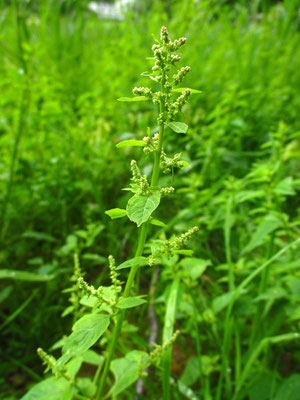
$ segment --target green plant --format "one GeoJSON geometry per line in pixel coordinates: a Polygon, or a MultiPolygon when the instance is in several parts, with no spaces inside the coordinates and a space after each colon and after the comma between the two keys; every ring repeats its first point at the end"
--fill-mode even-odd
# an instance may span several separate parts
{"type": "MultiPolygon", "coordinates": [[[[128,179],[128,157],[137,159],[140,169],[149,176],[153,157],[139,157],[139,146],[115,151],[115,141],[142,138],[148,126],[155,127],[156,118],[151,101],[133,102],[122,108],[116,99],[136,85],[145,86],[147,77],[137,77],[136,71],[142,71],[151,41],[151,33],[166,23],[175,37],[185,34],[190,40],[184,55],[186,63],[193,66],[184,86],[202,88],[206,96],[197,96],[184,107],[184,120],[189,126],[188,135],[179,135],[172,131],[165,135],[164,148],[169,155],[179,150],[190,166],[170,176],[160,176],[160,185],[177,187],[171,201],[161,201],[155,217],[168,221],[167,226],[150,227],[152,240],[147,239],[144,254],[148,255],[174,232],[177,236],[195,225],[200,227],[196,242],[190,244],[196,255],[161,260],[161,268],[145,268],[138,271],[135,286],[140,288],[138,294],[148,294],[148,286],[153,277],[159,275],[151,300],[157,328],[147,320],[146,304],[127,312],[114,357],[122,357],[136,347],[147,352],[152,344],[170,335],[180,326],[181,333],[172,349],[171,380],[164,379],[173,397],[215,399],[219,380],[221,400],[235,396],[240,400],[294,400],[298,397],[300,377],[295,371],[300,359],[299,340],[288,341],[299,331],[299,249],[293,245],[266,267],[244,288],[234,303],[226,325],[223,318],[232,292],[229,283],[237,289],[244,280],[299,236],[299,96],[297,90],[300,84],[298,1],[292,0],[282,2],[208,1],[141,1],[119,21],[99,19],[85,8],[85,2],[68,1],[3,0],[1,4],[0,35],[1,72],[0,125],[0,213],[4,208],[2,230],[0,289],[1,344],[5,350],[0,365],[0,399],[18,400],[30,384],[42,380],[42,368],[33,350],[40,345],[52,352],[51,344],[68,332],[79,300],[77,320],[88,312],[87,302],[76,295],[76,280],[68,295],[61,295],[72,274],[72,255],[77,252],[86,281],[108,286],[107,256],[113,253],[118,263],[134,254],[136,243],[136,225],[125,218],[109,222],[104,211],[114,206],[124,209],[131,192],[120,190],[128,179]],[[29,94],[21,122],[22,93],[28,81],[29,94]],[[22,54],[27,67],[26,75],[20,62],[22,54]],[[15,139],[20,126],[22,133],[18,144],[15,139]]],[[[164,356],[159,369],[150,368],[148,377],[141,377],[148,398],[157,399],[161,394],[161,376],[168,377],[164,356]]],[[[93,366],[84,363],[78,377],[93,374],[93,366]]],[[[132,386],[119,396],[128,398],[135,390],[132,386]]],[[[105,350],[107,333],[103,335],[100,345],[105,350]]],[[[53,353],[58,359],[60,349],[56,348],[53,353]]],[[[108,385],[114,381],[109,373],[108,385]]]]}
{"type": "Polygon", "coordinates": [[[117,208],[105,211],[113,219],[126,216],[139,227],[139,236],[135,256],[116,267],[114,258],[110,255],[109,262],[111,286],[100,286],[96,289],[84,280],[77,255],[74,264],[74,273],[71,279],[74,283],[70,290],[71,294],[70,300],[72,304],[67,310],[66,314],[71,312],[75,315],[71,335],[59,342],[62,347],[62,356],[57,360],[39,348],[38,353],[49,370],[55,374],[58,380],[49,379],[34,387],[22,400],[29,400],[38,395],[41,400],[46,396],[50,386],[56,390],[59,399],[68,399],[74,396],[79,399],[88,398],[102,399],[111,396],[115,397],[138,379],[144,369],[163,358],[163,385],[164,399],[170,399],[170,366],[171,354],[170,347],[179,333],[174,331],[175,315],[179,278],[175,279],[169,297],[166,313],[166,323],[163,335],[163,343],[149,354],[139,351],[128,352],[124,358],[113,360],[116,348],[126,314],[126,310],[146,303],[145,299],[140,295],[138,286],[134,287],[134,281],[140,268],[149,265],[153,267],[165,257],[169,258],[176,254],[187,254],[183,247],[190,238],[197,232],[198,228],[194,226],[185,233],[167,240],[159,241],[152,245],[151,254],[147,257],[143,256],[149,225],[167,226],[162,222],[152,217],[163,196],[168,196],[174,192],[174,187],[159,187],[160,170],[166,174],[177,168],[183,169],[189,164],[180,158],[182,154],[177,154],[172,158],[168,157],[163,148],[165,130],[169,129],[177,133],[186,133],[189,127],[184,123],[175,120],[192,93],[200,93],[198,90],[178,87],[189,71],[190,67],[184,67],[175,72],[173,70],[181,57],[175,53],[187,40],[183,38],[171,42],[167,29],[162,27],[160,38],[152,47],[154,64],[151,72],[141,74],[150,78],[160,87],[156,93],[149,88],[134,88],[133,92],[136,97],[118,99],[122,101],[151,101],[160,108],[157,120],[158,132],[155,128],[152,135],[149,128],[146,135],[142,140],[130,139],[117,144],[118,148],[134,146],[142,147],[147,157],[154,157],[151,184],[138,167],[136,161],[131,161],[132,182],[128,190],[133,193],[127,204],[126,210],[117,208]],[[108,329],[111,323],[114,324],[109,342],[103,359],[89,350],[108,329]],[[94,357],[98,366],[94,380],[76,377],[82,363],[94,357]],[[130,268],[124,291],[119,276],[119,270],[130,268]],[[114,374],[116,379],[110,390],[104,395],[110,369],[114,374]],[[83,314],[79,305],[92,307],[92,312],[83,314]],[[178,93],[180,94],[176,99],[172,97],[178,93]]]}

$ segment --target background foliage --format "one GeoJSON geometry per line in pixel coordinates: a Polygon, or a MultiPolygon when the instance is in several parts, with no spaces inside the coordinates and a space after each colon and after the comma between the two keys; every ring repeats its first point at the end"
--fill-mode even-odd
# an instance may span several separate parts
{"type": "MultiPolygon", "coordinates": [[[[181,151],[190,164],[189,168],[174,175],[174,186],[178,189],[171,201],[161,208],[160,219],[170,221],[168,228],[154,231],[157,237],[172,229],[179,234],[194,225],[200,226],[200,233],[193,243],[194,257],[181,260],[182,275],[177,323],[183,333],[175,345],[172,370],[175,378],[194,391],[196,398],[215,398],[214,386],[221,369],[224,327],[224,311],[233,287],[299,235],[300,148],[299,95],[300,80],[299,13],[298,2],[291,0],[281,2],[261,1],[137,1],[122,20],[100,19],[87,8],[87,1],[10,1],[1,1],[0,36],[0,152],[0,219],[1,223],[0,282],[1,347],[5,350],[0,366],[1,399],[18,399],[30,382],[40,380],[42,368],[34,350],[41,345],[47,349],[70,327],[72,320],[60,316],[68,305],[68,296],[61,291],[70,285],[74,251],[79,253],[82,267],[91,281],[99,283],[107,279],[107,256],[112,253],[119,263],[133,253],[136,240],[134,226],[126,221],[111,222],[103,212],[109,208],[125,206],[129,194],[120,191],[129,181],[129,159],[137,157],[137,150],[118,151],[114,145],[121,139],[145,136],[147,126],[156,126],[152,105],[141,103],[120,105],[115,99],[129,95],[135,85],[143,86],[144,78],[137,75],[143,71],[153,40],[150,34],[158,33],[162,24],[166,25],[172,37],[186,36],[189,44],[183,52],[185,63],[192,66],[185,85],[204,91],[202,95],[194,96],[184,111],[184,120],[190,126],[188,135],[171,134],[167,139],[167,151],[181,151]],[[200,358],[202,375],[192,374],[200,358]]],[[[234,308],[234,322],[231,333],[236,349],[228,348],[228,359],[235,360],[235,374],[262,338],[298,332],[300,294],[299,247],[287,251],[246,288],[234,308]]],[[[290,382],[294,388],[300,387],[300,378],[296,366],[300,359],[299,342],[290,340],[265,350],[261,363],[254,363],[242,396],[246,399],[300,399],[299,390],[287,395],[290,382]]],[[[167,265],[161,269],[161,276],[156,288],[156,310],[160,325],[164,318],[166,298],[172,278],[172,267],[167,265]]],[[[135,342],[145,345],[140,335],[148,328],[146,311],[132,321],[139,330],[133,336],[135,342]]],[[[140,280],[147,293],[151,271],[147,270],[140,280]]],[[[159,385],[153,377],[151,392],[155,398],[159,385]]],[[[182,398],[182,390],[174,384],[174,398],[182,398]]],[[[143,171],[150,172],[145,162],[143,171]]]]}

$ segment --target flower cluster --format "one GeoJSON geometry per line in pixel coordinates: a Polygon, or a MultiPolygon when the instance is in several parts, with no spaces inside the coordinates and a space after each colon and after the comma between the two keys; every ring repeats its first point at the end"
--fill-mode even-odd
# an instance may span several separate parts
{"type": "Polygon", "coordinates": [[[37,352],[43,363],[46,367],[45,373],[54,368],[56,364],[56,360],[53,356],[46,353],[42,348],[38,348],[37,351],[37,352]]]}
{"type": "Polygon", "coordinates": [[[168,196],[174,193],[175,190],[174,187],[163,187],[165,188],[161,188],[160,191],[161,196],[168,196]]]}
{"type": "MultiPolygon", "coordinates": [[[[47,366],[46,367],[45,373],[49,371],[52,371],[56,365],[56,359],[51,355],[45,352],[42,348],[38,348],[37,351],[38,355],[41,359],[43,364],[47,366]]],[[[64,377],[65,378],[71,383],[75,382],[74,381],[72,377],[69,374],[64,367],[60,369],[55,373],[56,378],[64,377]]]]}
{"type": "Polygon", "coordinates": [[[172,170],[170,169],[179,168],[183,168],[184,166],[184,164],[181,160],[180,162],[181,153],[175,154],[173,158],[172,159],[167,157],[164,151],[161,152],[160,164],[162,171],[162,172],[166,174],[170,172],[172,170]]]}
{"type": "Polygon", "coordinates": [[[182,93],[173,104],[170,105],[169,110],[169,118],[170,120],[174,120],[176,116],[176,114],[180,112],[182,108],[187,102],[191,94],[191,92],[189,89],[185,89],[182,93]]]}
{"type": "Polygon", "coordinates": [[[168,247],[172,249],[173,250],[182,248],[182,246],[186,244],[187,241],[191,239],[191,237],[200,229],[196,226],[187,231],[187,232],[169,241],[166,241],[166,247],[168,247]]]}
{"type": "Polygon", "coordinates": [[[110,276],[115,293],[120,293],[122,289],[121,285],[121,281],[119,281],[118,276],[119,275],[116,270],[116,266],[114,257],[111,254],[108,258],[109,262],[110,274],[110,276]]]}
{"type": "Polygon", "coordinates": [[[74,255],[74,271],[70,281],[77,282],[78,278],[82,276],[83,276],[82,269],[81,271],[78,255],[76,252],[74,255]]]}
{"type": "Polygon", "coordinates": [[[134,191],[138,194],[145,194],[143,195],[149,194],[150,191],[150,187],[146,176],[141,174],[141,173],[139,169],[135,160],[132,160],[131,163],[132,178],[133,184],[131,185],[134,191]]]}
{"type": "Polygon", "coordinates": [[[150,88],[146,87],[135,87],[132,91],[134,95],[139,96],[143,96],[151,98],[153,97],[153,94],[150,88]]]}
{"type": "Polygon", "coordinates": [[[175,331],[171,338],[164,344],[162,345],[157,345],[153,351],[149,354],[149,358],[147,362],[148,365],[150,365],[155,362],[160,361],[164,353],[175,341],[180,333],[180,331],[178,330],[176,331],[175,331]]]}
{"type": "Polygon", "coordinates": [[[159,258],[160,257],[164,255],[170,258],[174,254],[174,250],[178,250],[182,248],[191,237],[197,232],[198,232],[199,228],[196,226],[187,231],[187,232],[180,235],[170,240],[165,240],[160,247],[157,248],[148,258],[149,264],[150,266],[154,266],[159,258]]]}
{"type": "Polygon", "coordinates": [[[154,151],[158,150],[157,149],[158,140],[159,138],[159,134],[157,133],[155,133],[153,137],[147,136],[143,138],[143,139],[146,144],[146,145],[143,149],[144,153],[147,155],[148,155],[154,151]]]}
{"type": "Polygon", "coordinates": [[[166,27],[162,27],[160,37],[159,43],[153,45],[152,48],[154,55],[154,64],[152,68],[152,73],[145,72],[141,75],[148,76],[153,80],[161,84],[161,90],[154,93],[147,87],[135,87],[133,90],[133,94],[137,96],[144,96],[152,99],[153,103],[159,105],[164,103],[164,109],[160,111],[157,121],[158,121],[158,125],[162,125],[168,121],[172,121],[187,101],[190,94],[189,90],[184,91],[173,103],[171,100],[173,86],[176,86],[183,81],[190,70],[189,66],[183,67],[173,74],[172,79],[168,76],[168,72],[182,59],[178,54],[174,53],[186,43],[186,38],[183,37],[177,40],[171,41],[166,27]]]}
{"type": "Polygon", "coordinates": [[[79,286],[83,293],[87,295],[87,296],[91,296],[95,297],[98,301],[96,302],[97,306],[102,305],[100,304],[105,303],[112,307],[116,305],[117,300],[112,300],[104,295],[104,288],[101,286],[96,289],[95,289],[93,285],[89,285],[81,276],[78,280],[79,286]]]}
{"type": "MultiPolygon", "coordinates": [[[[79,261],[78,254],[74,254],[74,269],[73,274],[70,279],[73,283],[72,287],[67,289],[63,291],[64,293],[68,292],[71,293],[69,298],[69,302],[73,305],[68,308],[69,312],[67,313],[73,312],[74,316],[74,320],[76,320],[78,316],[79,312],[80,303],[80,290],[78,282],[78,279],[83,276],[84,276],[84,274],[81,269],[79,261]]],[[[68,315],[65,310],[63,316],[64,316],[68,315]]]]}
{"type": "Polygon", "coordinates": [[[190,70],[190,67],[188,66],[184,67],[182,67],[177,73],[173,75],[173,85],[175,86],[182,82],[183,80],[186,76],[190,70]]]}

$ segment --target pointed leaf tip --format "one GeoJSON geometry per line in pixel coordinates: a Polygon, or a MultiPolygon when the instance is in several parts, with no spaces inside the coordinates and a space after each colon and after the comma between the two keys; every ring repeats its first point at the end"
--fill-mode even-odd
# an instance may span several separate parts
{"type": "Polygon", "coordinates": [[[175,122],[170,122],[166,124],[169,128],[171,128],[174,132],[179,133],[187,133],[188,129],[188,125],[182,122],[178,122],[174,121],[175,122]]]}

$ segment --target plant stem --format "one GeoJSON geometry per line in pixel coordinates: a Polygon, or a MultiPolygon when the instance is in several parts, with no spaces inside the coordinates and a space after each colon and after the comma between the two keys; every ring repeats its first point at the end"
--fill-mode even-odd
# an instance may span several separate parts
{"type": "Polygon", "coordinates": [[[23,71],[24,75],[24,81],[21,96],[17,128],[9,169],[9,177],[0,214],[1,235],[1,239],[4,239],[8,223],[5,221],[8,205],[10,201],[14,183],[15,173],[17,163],[20,144],[25,128],[26,118],[28,112],[30,95],[29,88],[27,65],[24,58],[22,40],[22,36],[20,27],[21,21],[20,23],[19,6],[17,0],[14,0],[13,4],[15,13],[16,33],[16,37],[20,67],[23,71]]]}
{"type": "MultiPolygon", "coordinates": [[[[262,319],[264,306],[262,301],[256,306],[256,313],[253,324],[252,333],[250,339],[250,350],[252,350],[256,344],[261,338],[263,335],[263,326],[262,319]]],[[[269,266],[262,272],[258,292],[258,297],[266,290],[268,281],[269,271],[270,267],[269,266]]],[[[268,254],[268,258],[270,258],[273,252],[275,233],[273,232],[271,236],[269,245],[268,254]]]]}
{"type": "MultiPolygon", "coordinates": [[[[122,310],[118,315],[116,324],[113,330],[112,337],[105,362],[104,369],[102,373],[96,398],[96,400],[102,399],[104,389],[111,362],[114,355],[116,346],[121,330],[126,311],[127,310],[122,310]]],[[[154,153],[154,162],[151,181],[151,187],[157,186],[160,169],[160,160],[162,148],[164,132],[164,123],[159,124],[159,136],[157,149],[154,153]]],[[[139,239],[135,257],[141,256],[143,252],[145,243],[147,237],[149,222],[143,223],[140,229],[139,239]]],[[[134,265],[130,270],[123,295],[123,297],[128,297],[130,293],[137,272],[139,267],[134,265]]],[[[162,99],[160,102],[160,113],[163,113],[165,109],[165,105],[162,99]]],[[[161,85],[161,90],[164,94],[165,75],[163,74],[161,85]]]]}
{"type": "Polygon", "coordinates": [[[232,209],[232,203],[233,199],[231,194],[227,201],[226,206],[226,213],[224,229],[225,243],[226,258],[226,262],[228,267],[228,273],[229,291],[231,291],[235,289],[234,274],[232,261],[231,250],[231,245],[230,241],[231,241],[232,209]]]}

